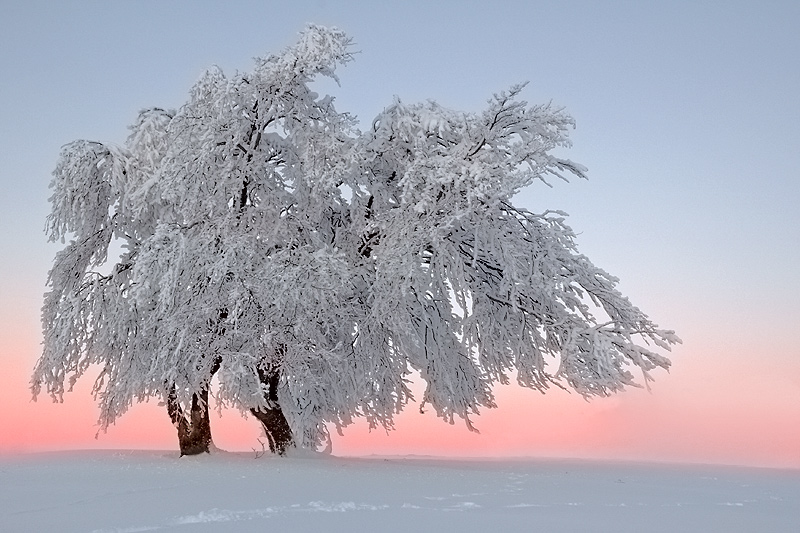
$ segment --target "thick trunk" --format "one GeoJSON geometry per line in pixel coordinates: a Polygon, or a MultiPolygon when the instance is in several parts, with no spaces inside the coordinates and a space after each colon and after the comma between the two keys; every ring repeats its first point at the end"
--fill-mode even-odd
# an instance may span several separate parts
{"type": "Polygon", "coordinates": [[[277,390],[280,377],[277,369],[268,371],[258,369],[259,377],[262,383],[266,385],[267,391],[265,395],[270,407],[258,409],[251,409],[251,413],[261,422],[268,440],[271,452],[281,455],[285,454],[287,450],[295,445],[291,429],[283,413],[278,400],[277,390]]]}
{"type": "MultiPolygon", "coordinates": [[[[174,383],[169,390],[166,407],[171,420],[178,433],[180,455],[197,455],[203,453],[209,453],[213,445],[210,426],[209,407],[208,399],[209,395],[208,383],[198,392],[192,395],[191,407],[184,408],[178,399],[174,383]]],[[[222,361],[220,357],[216,357],[213,361],[209,373],[209,381],[219,369],[222,361]]]]}
{"type": "Polygon", "coordinates": [[[208,389],[205,388],[197,394],[193,394],[192,398],[191,407],[188,414],[178,400],[174,385],[167,399],[167,411],[178,432],[178,438],[181,456],[188,455],[197,455],[203,453],[209,453],[212,443],[208,405],[208,389]]]}

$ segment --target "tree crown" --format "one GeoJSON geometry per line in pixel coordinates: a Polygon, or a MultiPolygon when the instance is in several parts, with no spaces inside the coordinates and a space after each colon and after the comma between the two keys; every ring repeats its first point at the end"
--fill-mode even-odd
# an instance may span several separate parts
{"type": "Polygon", "coordinates": [[[316,95],[309,86],[318,75],[337,79],[335,68],[351,60],[350,39],[341,31],[309,25],[296,44],[279,54],[257,59],[254,71],[228,78],[218,69],[209,69],[192,88],[188,102],[176,111],[154,108],[141,111],[123,147],[79,140],[65,146],[53,175],[49,238],[69,242],[55,258],[43,309],[44,351],[31,380],[35,395],[44,387],[56,399],[93,364],[101,368],[94,389],[101,406],[101,425],[108,426],[134,402],[174,395],[186,404],[217,375],[219,402],[246,410],[281,406],[299,444],[312,447],[326,439],[327,423],[340,427],[363,415],[372,426],[391,427],[393,416],[410,401],[409,377],[416,372],[426,385],[422,400],[449,422],[494,406],[492,386],[513,376],[520,385],[540,390],[567,385],[585,396],[605,395],[636,383],[630,368],[641,369],[646,384],[652,369],[669,367],[669,360],[655,351],[680,341],[673,332],[660,329],[616,290],[616,280],[577,252],[572,232],[559,212],[532,213],[511,203],[516,191],[549,177],[585,176],[585,167],[553,155],[554,148],[568,146],[572,117],[551,105],[531,106],[518,98],[523,85],[495,94],[481,113],[458,112],[431,102],[409,105],[397,100],[380,113],[365,132],[358,131],[353,116],[336,111],[332,97],[316,95]],[[119,258],[109,258],[109,246],[117,240],[124,248],[119,258]]]}

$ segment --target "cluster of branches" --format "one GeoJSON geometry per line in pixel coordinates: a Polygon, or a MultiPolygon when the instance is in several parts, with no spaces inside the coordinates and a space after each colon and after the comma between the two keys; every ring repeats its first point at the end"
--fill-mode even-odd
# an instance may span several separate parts
{"type": "Polygon", "coordinates": [[[650,370],[670,364],[657,350],[679,341],[672,331],[661,330],[616,290],[616,280],[577,252],[572,232],[559,212],[532,213],[510,203],[517,190],[550,177],[584,176],[584,167],[551,154],[554,148],[567,146],[572,119],[561,110],[520,101],[521,85],[495,95],[482,113],[455,112],[432,102],[410,105],[396,101],[378,115],[367,132],[357,131],[354,118],[335,109],[332,98],[318,96],[308,85],[319,75],[336,78],[335,67],[351,60],[350,39],[339,31],[310,25],[295,46],[256,62],[254,71],[229,78],[216,68],[205,73],[192,90],[188,102],[176,112],[157,108],[142,111],[123,147],[79,140],[64,147],[54,174],[48,232],[52,240],[69,241],[56,256],[43,308],[44,350],[31,379],[34,395],[44,388],[56,400],[93,365],[101,368],[93,389],[101,408],[100,425],[105,428],[137,401],[162,400],[178,431],[183,454],[209,450],[208,393],[212,378],[218,378],[217,401],[253,414],[263,423],[272,450],[282,454],[289,446],[316,447],[328,441],[327,426],[342,427],[363,416],[373,426],[391,428],[393,418],[412,398],[408,379],[416,372],[427,385],[421,400],[446,420],[465,419],[494,404],[492,385],[510,381],[543,391],[552,385],[567,386],[585,396],[606,395],[636,384],[631,369],[639,369],[647,382],[650,370]],[[119,257],[108,257],[113,243],[123,246],[119,257]]]}

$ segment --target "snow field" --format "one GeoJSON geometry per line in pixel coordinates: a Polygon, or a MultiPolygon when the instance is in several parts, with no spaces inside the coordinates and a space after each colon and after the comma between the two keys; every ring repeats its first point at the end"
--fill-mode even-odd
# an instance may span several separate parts
{"type": "Polygon", "coordinates": [[[348,458],[305,456],[282,458],[220,452],[210,456],[178,458],[174,452],[90,451],[0,458],[0,532],[113,532],[164,531],[186,532],[309,531],[491,531],[505,526],[520,531],[795,531],[800,521],[800,471],[728,467],[595,462],[571,460],[453,460],[426,458],[348,458]]]}

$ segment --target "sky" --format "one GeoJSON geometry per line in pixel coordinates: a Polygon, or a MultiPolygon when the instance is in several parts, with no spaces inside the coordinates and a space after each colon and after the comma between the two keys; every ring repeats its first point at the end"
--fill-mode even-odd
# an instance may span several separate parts
{"type": "MultiPolygon", "coordinates": [[[[533,186],[517,195],[515,202],[534,211],[566,210],[581,253],[620,279],[620,290],[662,327],[675,330],[684,342],[671,353],[672,370],[657,372],[650,391],[632,389],[609,398],[586,402],[576,394],[552,389],[546,395],[512,386],[498,389],[499,407],[474,419],[479,435],[457,422],[453,427],[410,405],[389,435],[356,424],[334,438],[334,453],[487,456],[546,456],[735,464],[800,468],[800,351],[794,333],[800,320],[800,208],[800,68],[800,3],[763,1],[609,2],[472,1],[336,2],[332,1],[124,2],[77,1],[49,2],[0,0],[0,364],[0,452],[87,448],[176,448],[176,437],[163,408],[153,403],[135,407],[104,434],[97,435],[98,413],[90,393],[94,375],[87,374],[61,404],[31,400],[28,382],[41,348],[40,310],[48,271],[60,245],[47,242],[48,186],[61,146],[78,138],[121,144],[140,108],[179,108],[203,70],[216,64],[229,74],[250,69],[253,59],[290,46],[307,22],[339,27],[354,38],[357,59],[338,72],[342,85],[325,84],[339,110],[352,112],[366,125],[396,96],[408,103],[431,99],[456,110],[479,111],[493,94],[526,80],[525,100],[562,106],[576,119],[572,148],[560,154],[589,167],[588,179],[533,186]]],[[[225,410],[213,421],[214,440],[222,449],[247,450],[259,447],[257,423],[225,410]]]]}

